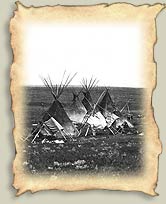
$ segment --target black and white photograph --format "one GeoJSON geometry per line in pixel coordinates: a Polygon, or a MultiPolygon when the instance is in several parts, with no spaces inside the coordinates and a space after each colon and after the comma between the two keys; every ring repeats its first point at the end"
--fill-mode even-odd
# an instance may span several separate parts
{"type": "Polygon", "coordinates": [[[28,45],[26,64],[28,71],[27,83],[24,88],[25,90],[25,108],[27,134],[25,150],[25,159],[24,164],[28,171],[33,174],[48,173],[81,172],[88,173],[111,173],[117,174],[132,173],[139,173],[143,167],[143,145],[144,131],[143,127],[144,113],[143,103],[144,85],[142,82],[140,73],[141,47],[140,41],[141,35],[141,29],[139,25],[95,25],[91,27],[87,25],[62,25],[56,24],[45,28],[45,25],[39,26],[33,25],[27,28],[27,32],[26,41],[28,45]]]}
{"type": "Polygon", "coordinates": [[[143,167],[143,145],[144,131],[143,127],[144,113],[142,102],[144,92],[144,88],[97,86],[97,78],[83,79],[80,86],[70,86],[70,83],[77,75],[70,76],[70,75],[65,76],[65,71],[60,84],[54,84],[50,78],[46,79],[42,79],[45,86],[41,86],[25,87],[26,99],[25,106],[26,116],[27,137],[24,139],[26,143],[24,152],[25,156],[24,164],[28,171],[33,174],[48,173],[71,173],[75,172],[94,173],[112,173],[116,174],[133,173],[131,174],[139,173],[143,167]]]}

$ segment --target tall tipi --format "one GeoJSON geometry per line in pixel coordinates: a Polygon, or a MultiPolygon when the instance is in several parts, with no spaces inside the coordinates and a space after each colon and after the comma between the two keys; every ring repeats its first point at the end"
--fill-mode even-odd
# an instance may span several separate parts
{"type": "Polygon", "coordinates": [[[88,84],[88,81],[84,79],[82,84],[84,91],[84,97],[82,101],[87,111],[87,113],[84,118],[83,125],[83,129],[86,125],[87,126],[87,130],[85,134],[85,137],[88,133],[90,128],[95,136],[97,128],[98,129],[104,129],[106,126],[106,121],[104,117],[101,113],[98,108],[98,103],[103,95],[103,93],[101,94],[96,103],[93,102],[92,97],[90,91],[96,86],[97,82],[96,78],[94,81],[91,77],[91,79],[88,84]]]}
{"type": "Polygon", "coordinates": [[[43,117],[41,122],[43,128],[43,125],[47,127],[50,130],[56,129],[58,128],[61,133],[66,137],[67,136],[74,137],[78,135],[78,131],[76,127],[75,127],[64,109],[64,108],[59,99],[61,95],[62,95],[64,91],[70,83],[74,77],[75,76],[74,74],[71,78],[69,74],[64,81],[65,75],[65,71],[60,85],[53,85],[50,78],[47,80],[48,79],[43,79],[43,81],[46,87],[48,88],[52,95],[54,99],[53,103],[52,104],[45,113],[43,117]]]}
{"type": "Polygon", "coordinates": [[[51,81],[50,79],[49,82],[45,79],[44,80],[45,85],[48,87],[52,94],[54,99],[54,101],[43,118],[44,121],[49,119],[50,116],[52,116],[64,129],[66,133],[72,136],[76,136],[78,133],[78,131],[72,123],[72,122],[65,111],[63,106],[59,100],[60,96],[62,95],[64,91],[68,86],[74,77],[75,76],[74,74],[71,78],[70,75],[67,76],[65,81],[64,83],[65,72],[64,72],[62,80],[60,85],[59,86],[57,85],[54,86],[51,81]]]}

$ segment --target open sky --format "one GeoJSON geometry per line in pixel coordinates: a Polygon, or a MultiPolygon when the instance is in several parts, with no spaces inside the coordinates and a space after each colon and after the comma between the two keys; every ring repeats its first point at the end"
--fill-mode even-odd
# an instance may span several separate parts
{"type": "Polygon", "coordinates": [[[141,74],[143,65],[142,60],[143,53],[142,49],[143,45],[141,44],[142,32],[140,24],[96,24],[92,25],[80,24],[57,24],[53,23],[47,24],[33,24],[27,24],[25,28],[26,35],[24,48],[25,56],[24,67],[26,70],[26,75],[27,77],[24,85],[43,85],[40,76],[45,77],[50,76],[53,83],[58,84],[60,83],[64,70],[72,74],[77,73],[76,77],[72,81],[71,85],[79,85],[83,77],[90,79],[92,76],[96,77],[99,81],[98,85],[105,86],[136,87],[143,87],[142,74],[141,74]]]}

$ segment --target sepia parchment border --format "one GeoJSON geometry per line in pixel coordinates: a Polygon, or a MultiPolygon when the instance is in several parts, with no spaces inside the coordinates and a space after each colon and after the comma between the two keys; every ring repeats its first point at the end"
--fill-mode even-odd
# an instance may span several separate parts
{"type": "Polygon", "coordinates": [[[156,63],[154,59],[154,47],[157,41],[156,30],[156,20],[157,16],[166,6],[162,4],[135,6],[127,3],[103,4],[91,6],[50,6],[34,8],[35,7],[25,7],[17,1],[17,9],[14,16],[11,20],[10,24],[11,42],[14,57],[12,66],[11,67],[11,83],[12,105],[12,109],[14,114],[15,126],[13,132],[16,148],[16,156],[13,167],[14,178],[14,182],[13,186],[18,190],[17,195],[19,195],[27,191],[36,192],[41,190],[56,189],[69,191],[95,189],[125,190],[126,191],[140,191],[152,195],[157,195],[155,191],[157,183],[158,161],[159,154],[161,153],[161,143],[159,139],[157,126],[154,119],[152,103],[152,94],[156,84],[156,63]],[[72,176],[51,176],[47,177],[41,176],[33,176],[25,173],[22,164],[23,157],[22,150],[24,144],[21,139],[24,126],[21,124],[24,119],[23,111],[24,95],[21,88],[21,85],[26,76],[25,71],[23,68],[24,55],[22,51],[24,43],[24,24],[28,22],[46,22],[57,21],[61,23],[66,22],[75,23],[73,22],[85,23],[105,23],[122,21],[123,17],[123,22],[128,21],[138,22],[139,21],[145,25],[145,36],[144,40],[145,48],[145,57],[144,62],[145,72],[143,73],[147,89],[145,102],[147,123],[145,141],[145,167],[143,172],[136,176],[122,176],[116,177],[96,175],[88,175],[80,176],[76,175],[72,176]]]}

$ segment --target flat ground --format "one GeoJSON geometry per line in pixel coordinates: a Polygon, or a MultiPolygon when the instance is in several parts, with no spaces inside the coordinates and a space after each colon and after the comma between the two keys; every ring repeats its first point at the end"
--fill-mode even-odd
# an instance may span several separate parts
{"type": "MultiPolygon", "coordinates": [[[[29,173],[35,174],[39,174],[41,173],[48,174],[72,172],[98,172],[122,174],[139,172],[143,167],[143,135],[137,134],[133,135],[99,135],[96,137],[90,136],[77,138],[73,141],[68,141],[63,144],[52,144],[48,143],[42,144],[31,144],[29,141],[25,146],[24,154],[26,155],[23,164],[29,173]]],[[[25,136],[31,132],[33,123],[37,123],[41,118],[43,113],[50,105],[52,101],[52,97],[49,93],[48,90],[42,87],[30,87],[25,89],[27,98],[25,105],[26,121],[26,132],[25,136]]],[[[111,96],[119,108],[122,108],[125,103],[130,99],[130,104],[131,112],[134,116],[133,123],[138,130],[143,130],[143,121],[142,119],[144,110],[143,110],[141,105],[143,89],[112,88],[110,91],[111,96]]],[[[62,101],[67,104],[72,98],[70,89],[63,94],[62,101]]],[[[101,92],[101,88],[98,88],[91,94],[95,101],[101,92]]]]}
{"type": "Polygon", "coordinates": [[[119,174],[139,171],[142,167],[143,150],[142,146],[144,141],[139,136],[131,135],[130,136],[124,135],[118,135],[114,136],[112,135],[105,137],[94,137],[80,138],[73,141],[69,141],[63,144],[51,144],[47,143],[43,144],[31,144],[27,145],[25,150],[26,158],[26,162],[23,164],[26,165],[28,169],[31,173],[54,173],[56,170],[56,173],[61,172],[83,171],[110,172],[119,173],[119,174]]]}

